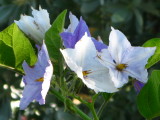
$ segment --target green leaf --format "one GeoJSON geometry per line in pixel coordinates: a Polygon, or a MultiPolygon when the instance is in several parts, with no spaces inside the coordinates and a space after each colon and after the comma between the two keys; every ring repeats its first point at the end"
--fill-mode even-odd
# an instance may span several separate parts
{"type": "Polygon", "coordinates": [[[137,103],[139,111],[145,118],[150,119],[160,116],[160,70],[156,70],[154,71],[153,71],[150,78],[148,82],[142,89],[139,94],[137,98],[137,103]]]}
{"type": "Polygon", "coordinates": [[[62,63],[63,65],[62,58],[62,54],[60,52],[60,48],[62,48],[62,42],[61,38],[59,34],[62,32],[63,32],[65,19],[66,14],[67,10],[64,10],[56,19],[53,23],[50,29],[46,32],[45,37],[45,41],[49,54],[50,57],[52,62],[53,62],[54,70],[54,74],[60,76],[62,72],[62,63]]]}
{"type": "Polygon", "coordinates": [[[24,60],[30,65],[34,65],[37,60],[37,58],[31,44],[28,39],[18,27],[14,22],[12,25],[11,25],[7,28],[1,32],[0,33],[0,66],[19,71],[23,72],[22,68],[22,64],[24,60]]]}
{"type": "Polygon", "coordinates": [[[159,61],[160,61],[160,38],[154,38],[149,40],[143,44],[143,47],[155,47],[156,45],[156,50],[153,56],[148,60],[148,64],[146,66],[147,70],[149,68],[159,61]]]}

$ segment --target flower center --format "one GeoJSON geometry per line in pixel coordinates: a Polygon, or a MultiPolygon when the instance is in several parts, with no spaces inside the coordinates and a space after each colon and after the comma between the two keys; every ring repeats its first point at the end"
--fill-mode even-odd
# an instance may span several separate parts
{"type": "Polygon", "coordinates": [[[88,71],[83,71],[82,73],[84,77],[93,72],[90,71],[92,70],[86,70],[88,71]]]}
{"type": "Polygon", "coordinates": [[[124,70],[127,66],[127,64],[118,64],[117,66],[116,64],[116,69],[119,71],[123,71],[123,68],[124,70]]]}
{"type": "Polygon", "coordinates": [[[34,80],[37,82],[43,82],[44,80],[44,78],[42,76],[41,78],[34,80]]]}

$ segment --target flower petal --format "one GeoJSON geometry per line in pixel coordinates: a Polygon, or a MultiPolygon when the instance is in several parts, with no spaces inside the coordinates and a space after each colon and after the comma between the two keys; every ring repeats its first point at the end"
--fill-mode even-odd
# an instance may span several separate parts
{"type": "Polygon", "coordinates": [[[39,28],[39,29],[43,34],[44,35],[47,30],[51,27],[50,22],[49,14],[46,9],[42,9],[40,6],[39,11],[35,9],[32,8],[32,14],[34,18],[34,19],[37,24],[39,28]]]}
{"type": "Polygon", "coordinates": [[[114,86],[114,85],[110,79],[109,75],[107,71],[108,69],[102,66],[95,58],[97,54],[97,52],[93,42],[92,43],[92,39],[85,34],[86,35],[82,37],[82,39],[77,42],[75,46],[75,49],[71,49],[69,48],[62,50],[61,51],[64,57],[67,64],[71,69],[72,70],[77,73],[78,77],[81,78],[85,85],[90,88],[95,90],[97,92],[101,91],[102,92],[116,92],[117,90],[114,86]],[[83,74],[84,71],[86,71],[86,75],[83,74]],[[88,74],[87,72],[88,70],[88,74]]]}
{"type": "Polygon", "coordinates": [[[15,22],[24,33],[32,39],[35,40],[36,43],[40,44],[39,39],[40,41],[43,37],[43,36],[39,30],[38,29],[33,18],[29,16],[25,16],[21,15],[21,19],[19,21],[15,21],[15,22]]]}
{"type": "Polygon", "coordinates": [[[83,81],[87,86],[88,87],[92,89],[94,89],[95,92],[105,92],[110,93],[117,92],[118,90],[115,86],[113,82],[110,77],[109,73],[109,69],[106,68],[97,63],[97,64],[94,65],[96,66],[93,66],[93,69],[92,67],[88,69],[90,70],[91,69],[91,73],[87,75],[87,76],[83,78],[83,81]]]}
{"type": "Polygon", "coordinates": [[[36,85],[26,85],[23,91],[23,96],[20,101],[20,110],[24,110],[29,104],[31,102],[35,99],[36,99],[39,94],[41,90],[41,85],[40,84],[38,85],[34,86],[36,85]]]}
{"type": "Polygon", "coordinates": [[[128,49],[123,59],[123,62],[129,66],[126,69],[127,72],[128,70],[128,73],[130,76],[135,78],[140,81],[144,83],[146,83],[148,79],[148,74],[146,68],[145,70],[145,65],[146,65],[148,60],[154,53],[156,49],[155,47],[145,47],[147,48],[141,47],[132,47],[128,49]]]}
{"type": "Polygon", "coordinates": [[[112,68],[110,68],[109,71],[111,78],[111,79],[113,82],[116,88],[120,88],[121,87],[128,82],[128,74],[123,72],[121,72],[112,68]]]}
{"type": "Polygon", "coordinates": [[[124,56],[126,50],[131,47],[130,43],[127,39],[123,33],[118,30],[115,30],[113,27],[109,37],[109,45],[108,50],[109,50],[112,57],[115,61],[117,64],[121,63],[121,61],[123,57],[123,54],[124,56]]]}
{"type": "Polygon", "coordinates": [[[50,23],[48,12],[45,10],[40,8],[40,10],[39,11],[34,9],[33,9],[32,13],[34,17],[27,16],[25,15],[21,15],[21,19],[18,21],[15,20],[15,22],[23,32],[36,42],[36,44],[42,45],[43,43],[43,41],[45,33],[50,27],[51,26],[50,23]]]}
{"type": "Polygon", "coordinates": [[[44,42],[39,52],[38,53],[38,59],[37,63],[33,66],[28,66],[28,65],[24,60],[23,66],[24,72],[25,70],[25,75],[23,76],[23,80],[25,83],[24,91],[23,92],[23,96],[20,103],[20,109],[24,109],[29,105],[30,101],[31,103],[34,99],[40,103],[38,104],[45,104],[45,98],[50,86],[50,82],[53,72],[53,67],[50,60],[49,61],[48,51],[47,51],[45,43],[44,42]]]}
{"type": "Polygon", "coordinates": [[[115,68],[115,64],[114,61],[111,56],[108,49],[102,49],[101,52],[98,52],[96,58],[101,64],[108,68],[115,68]]]}
{"type": "Polygon", "coordinates": [[[139,81],[135,80],[134,80],[133,84],[135,89],[138,94],[142,88],[143,88],[145,84],[139,81]]]}
{"type": "Polygon", "coordinates": [[[89,37],[90,35],[90,33],[87,24],[86,26],[86,22],[81,18],[74,32],[72,33],[68,32],[64,32],[59,35],[62,37],[62,38],[64,42],[64,46],[67,48],[74,48],[76,43],[78,42],[76,41],[79,41],[82,37],[82,35],[83,37],[86,31],[89,37]]]}
{"type": "Polygon", "coordinates": [[[65,30],[65,32],[68,32],[73,33],[78,25],[79,21],[77,17],[70,12],[69,14],[70,24],[68,28],[68,29],[65,30]]]}
{"type": "MultiPolygon", "coordinates": [[[[70,15],[69,15],[71,23],[66,31],[60,34],[60,35],[62,38],[64,42],[64,46],[67,48],[74,48],[76,43],[83,37],[86,32],[89,37],[91,36],[89,30],[89,29],[86,23],[81,16],[80,20],[79,22],[76,16],[74,16],[71,12],[70,15]]],[[[97,50],[100,51],[102,50],[100,49],[106,48],[108,47],[104,44],[98,41],[93,38],[92,37],[92,41],[93,41],[95,45],[97,50]]]]}
{"type": "Polygon", "coordinates": [[[108,48],[108,46],[104,44],[103,43],[103,42],[95,40],[97,39],[92,38],[92,40],[95,46],[97,51],[99,52],[103,49],[108,48]]]}

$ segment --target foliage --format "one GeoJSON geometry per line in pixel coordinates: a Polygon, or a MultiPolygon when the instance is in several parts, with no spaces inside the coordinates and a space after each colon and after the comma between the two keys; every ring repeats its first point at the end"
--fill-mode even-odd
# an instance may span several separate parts
{"type": "MultiPolygon", "coordinates": [[[[93,117],[92,114],[96,111],[102,120],[112,120],[116,119],[123,120],[140,120],[145,119],[138,113],[138,108],[142,115],[146,118],[152,118],[159,115],[159,95],[160,87],[158,87],[159,81],[159,71],[152,72],[153,69],[158,69],[160,68],[157,62],[159,62],[159,35],[160,29],[156,26],[159,26],[160,16],[159,9],[160,1],[156,0],[154,2],[151,0],[144,1],[144,0],[81,0],[72,0],[68,1],[64,0],[0,0],[0,29],[3,30],[0,34],[0,64],[6,65],[8,69],[13,68],[22,72],[21,63],[25,60],[32,66],[36,61],[35,52],[28,39],[18,28],[15,24],[9,25],[20,18],[20,14],[24,14],[31,15],[31,6],[38,9],[39,5],[43,8],[48,10],[50,14],[51,23],[53,22],[52,26],[45,36],[47,47],[54,66],[54,73],[59,76],[57,78],[53,77],[51,87],[44,106],[40,106],[36,103],[32,103],[25,111],[19,111],[18,107],[13,107],[13,102],[19,101],[22,87],[20,84],[22,76],[16,73],[0,67],[1,74],[0,79],[1,84],[0,89],[1,93],[0,98],[0,119],[6,120],[11,119],[23,119],[21,118],[38,120],[45,119],[50,120],[54,119],[59,120],[65,119],[66,120],[80,120],[79,115],[93,117]],[[62,46],[62,42],[59,35],[65,25],[69,22],[66,16],[66,23],[64,26],[66,11],[62,11],[65,9],[72,11],[77,16],[82,16],[86,21],[90,28],[91,34],[96,38],[99,34],[105,43],[108,43],[108,34],[110,30],[110,26],[112,26],[123,31],[127,36],[133,45],[142,45],[148,47],[156,46],[157,48],[155,55],[150,58],[146,67],[146,68],[150,68],[148,72],[152,73],[148,83],[144,87],[137,97],[136,93],[131,86],[131,82],[119,91],[116,95],[101,93],[96,96],[92,90],[90,90],[83,85],[80,79],[63,64],[60,62],[63,62],[62,56],[59,50],[62,46]],[[15,47],[14,43],[11,46],[11,42],[18,42],[15,47]],[[77,106],[75,100],[81,101],[77,106]],[[95,111],[91,111],[88,109],[93,109],[94,106],[95,111]],[[21,91],[17,94],[14,90],[21,91]],[[83,111],[77,111],[79,107],[83,111]],[[152,111],[145,109],[149,107],[152,111]],[[138,107],[136,105],[136,96],[138,107]],[[62,74],[62,68],[63,70],[63,77],[62,74]],[[105,107],[106,103],[108,107],[105,107]],[[58,16],[61,11],[62,13],[58,16]],[[155,39],[150,39],[154,37],[155,39]]],[[[160,119],[156,117],[155,120],[160,119]]]]}
{"type": "Polygon", "coordinates": [[[150,78],[148,82],[141,91],[138,96],[137,102],[140,113],[146,118],[150,119],[160,116],[160,78],[159,80],[160,76],[160,72],[158,69],[157,71],[153,71],[150,78]]]}

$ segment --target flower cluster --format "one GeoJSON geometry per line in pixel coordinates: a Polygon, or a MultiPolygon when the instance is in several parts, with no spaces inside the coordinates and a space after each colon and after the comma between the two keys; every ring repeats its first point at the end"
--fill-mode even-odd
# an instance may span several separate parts
{"type": "Polygon", "coordinates": [[[109,37],[109,45],[108,47],[104,44],[98,41],[91,37],[87,26],[81,17],[79,23],[77,18],[74,15],[70,14],[70,19],[71,23],[68,28],[68,29],[63,32],[61,36],[64,41],[64,46],[67,48],[61,51],[67,64],[70,68],[72,70],[76,73],[79,78],[81,78],[84,83],[88,87],[92,89],[96,92],[105,92],[112,93],[117,91],[121,87],[128,82],[128,77],[130,76],[141,82],[135,82],[135,88],[139,91],[141,87],[143,87],[142,83],[146,83],[148,79],[148,75],[147,71],[145,67],[149,58],[154,54],[156,47],[146,47],[148,48],[140,47],[132,47],[130,43],[122,32],[111,27],[112,30],[109,37]],[[72,24],[77,23],[74,25],[72,24]]]}
{"type": "MultiPolygon", "coordinates": [[[[70,12],[69,17],[71,22],[68,28],[63,31],[60,35],[63,41],[64,49],[60,49],[66,63],[72,71],[74,71],[87,87],[92,89],[96,92],[105,92],[110,93],[117,92],[119,88],[120,88],[129,81],[129,76],[136,79],[134,84],[135,88],[139,91],[148,80],[148,75],[147,71],[145,67],[149,58],[153,55],[156,49],[155,47],[132,47],[130,43],[122,32],[111,27],[111,32],[109,38],[109,46],[105,45],[102,41],[97,40],[91,36],[88,27],[86,23],[81,16],[79,21],[78,18],[71,13],[70,12]]],[[[31,102],[35,99],[41,104],[45,104],[45,97],[49,88],[51,79],[53,72],[53,68],[49,58],[48,52],[45,44],[43,41],[45,33],[50,27],[50,22],[48,12],[45,10],[40,8],[39,12],[33,8],[33,17],[27,16],[21,16],[21,19],[19,21],[15,21],[16,23],[23,32],[36,42],[38,50],[38,59],[37,63],[33,66],[28,66],[24,60],[23,67],[25,74],[23,78],[25,85],[22,100],[21,98],[20,109],[25,109],[28,105],[31,102]]]]}

